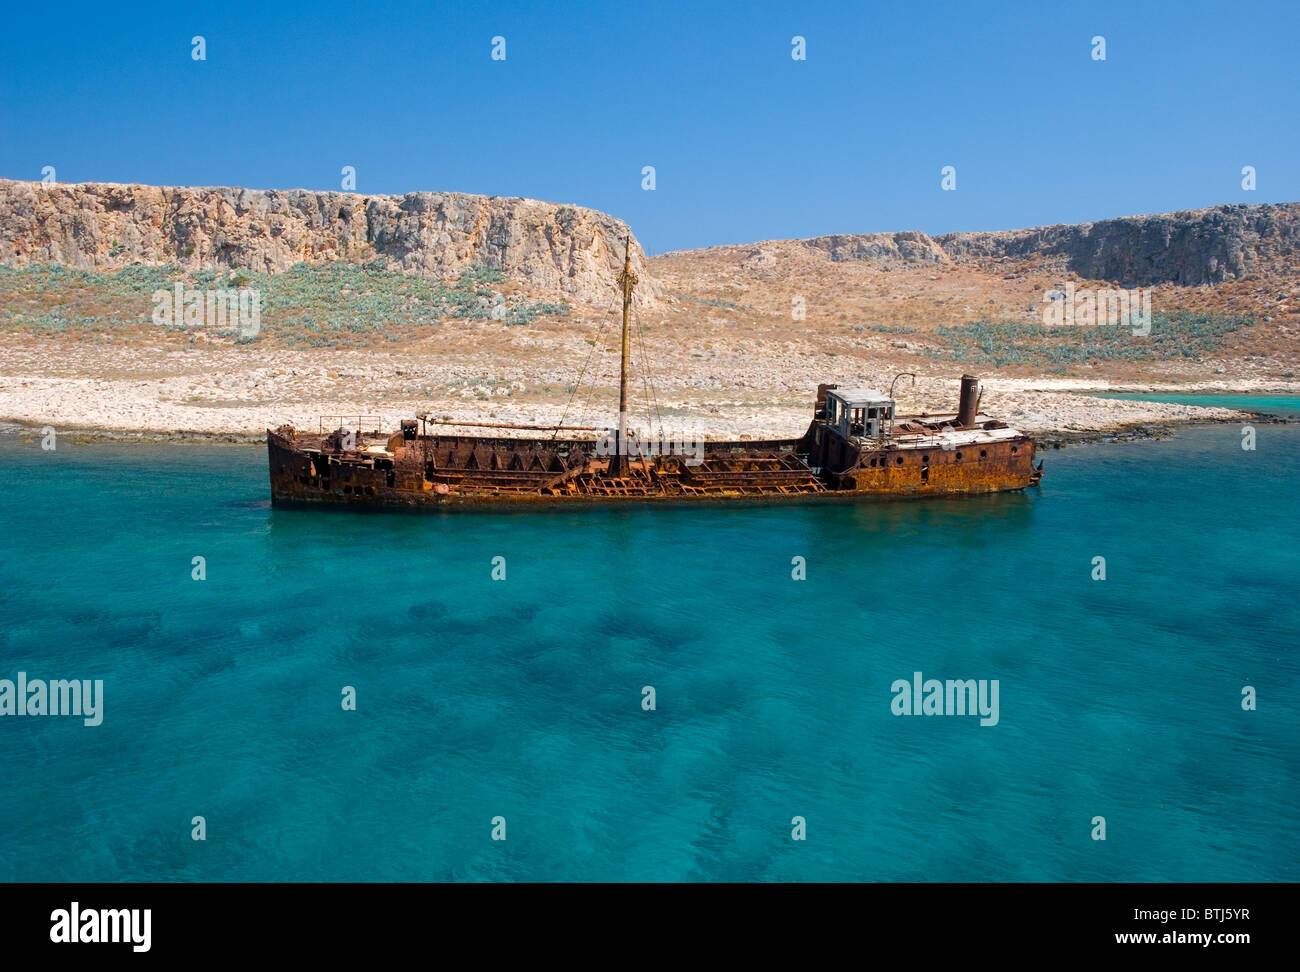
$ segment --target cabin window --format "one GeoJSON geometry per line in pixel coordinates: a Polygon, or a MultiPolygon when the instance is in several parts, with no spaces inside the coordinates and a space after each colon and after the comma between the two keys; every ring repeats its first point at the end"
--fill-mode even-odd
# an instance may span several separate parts
{"type": "Polygon", "coordinates": [[[957,461],[961,461],[963,457],[963,453],[959,451],[957,451],[955,457],[957,461]]]}
{"type": "Polygon", "coordinates": [[[1012,446],[1010,450],[1011,454],[1016,454],[1018,450],[1017,446],[1012,446]]]}
{"type": "Polygon", "coordinates": [[[900,465],[904,463],[904,458],[900,456],[896,458],[896,463],[900,465]]]}
{"type": "Polygon", "coordinates": [[[981,450],[980,453],[980,458],[986,458],[987,456],[987,450],[981,450]]]}

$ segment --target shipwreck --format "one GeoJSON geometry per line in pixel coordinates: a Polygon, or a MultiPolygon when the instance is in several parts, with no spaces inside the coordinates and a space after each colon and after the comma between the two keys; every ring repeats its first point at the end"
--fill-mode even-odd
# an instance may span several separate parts
{"type": "Polygon", "coordinates": [[[972,375],[962,375],[955,412],[943,415],[899,416],[891,392],[820,384],[809,426],[793,439],[691,442],[638,434],[628,426],[629,319],[636,278],[631,266],[629,240],[622,274],[622,349],[618,421],[612,429],[452,421],[421,415],[401,421],[397,431],[363,430],[365,416],[326,431],[323,420],[315,433],[286,426],[267,430],[271,497],[276,506],[388,507],[437,510],[509,507],[550,508],[590,504],[713,501],[807,502],[979,494],[1022,489],[1039,484],[1044,472],[1031,437],[980,411],[981,383],[972,375]],[[483,430],[480,434],[451,433],[450,428],[483,430]]]}

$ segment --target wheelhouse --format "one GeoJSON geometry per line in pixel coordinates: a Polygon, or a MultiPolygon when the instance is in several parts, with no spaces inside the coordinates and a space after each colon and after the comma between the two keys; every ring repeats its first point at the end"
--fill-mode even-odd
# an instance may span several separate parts
{"type": "Polygon", "coordinates": [[[833,389],[826,392],[825,418],[827,426],[847,441],[857,438],[880,438],[891,434],[894,418],[895,402],[882,393],[871,389],[833,389]]]}

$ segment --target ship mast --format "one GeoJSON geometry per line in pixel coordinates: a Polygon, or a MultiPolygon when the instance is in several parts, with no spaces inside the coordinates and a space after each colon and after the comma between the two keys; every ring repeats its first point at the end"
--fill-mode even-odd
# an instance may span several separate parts
{"type": "Polygon", "coordinates": [[[611,459],[609,475],[625,479],[630,473],[627,446],[627,382],[629,358],[629,324],[633,290],[639,279],[632,269],[630,261],[630,233],[625,241],[625,261],[623,269],[617,278],[622,290],[622,336],[618,424],[614,455],[611,459]]]}

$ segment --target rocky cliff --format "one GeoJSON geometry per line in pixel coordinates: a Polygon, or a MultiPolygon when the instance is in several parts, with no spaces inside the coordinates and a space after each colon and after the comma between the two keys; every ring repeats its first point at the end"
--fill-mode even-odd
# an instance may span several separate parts
{"type": "Polygon", "coordinates": [[[1293,272],[1300,257],[1300,203],[1279,204],[1229,205],[1162,215],[1126,217],[1073,225],[1062,225],[998,233],[948,234],[934,240],[951,259],[981,262],[1006,258],[1036,257],[1061,260],[1069,271],[1085,279],[1112,281],[1128,287],[1169,282],[1181,285],[1215,284],[1256,272],[1289,264],[1293,272]]]}
{"type": "MultiPolygon", "coordinates": [[[[397,196],[299,190],[255,190],[236,188],[179,188],[107,184],[53,184],[0,180],[0,263],[55,262],[82,268],[113,268],[136,262],[152,264],[177,263],[191,269],[235,267],[276,274],[298,263],[386,261],[389,266],[431,275],[452,276],[473,265],[495,268],[532,290],[602,304],[616,299],[627,225],[596,210],[526,199],[424,191],[397,196]]],[[[640,278],[638,298],[654,303],[660,290],[644,268],[644,254],[634,238],[631,258],[640,278]]]]}
{"type": "MultiPolygon", "coordinates": [[[[234,188],[177,188],[103,184],[46,184],[0,180],[0,263],[55,262],[83,268],[114,268],[137,262],[201,268],[235,267],[275,273],[299,263],[384,261],[390,267],[449,278],[474,265],[496,268],[531,291],[600,304],[616,300],[623,239],[631,232],[623,221],[590,209],[517,198],[431,192],[393,196],[299,190],[254,190],[234,188]]],[[[1295,271],[1300,262],[1300,203],[1239,205],[1011,231],[930,236],[919,232],[838,235],[763,244],[744,264],[766,275],[778,273],[776,250],[791,246],[820,252],[834,262],[864,262],[887,269],[955,262],[993,271],[1010,262],[1023,262],[1125,286],[1215,284],[1256,272],[1295,271]]],[[[633,261],[639,275],[638,304],[655,304],[664,292],[645,267],[644,253],[633,238],[633,261]]]]}
{"type": "Polygon", "coordinates": [[[816,238],[805,241],[808,246],[826,251],[833,261],[863,260],[885,267],[907,264],[939,263],[945,261],[945,253],[932,238],[923,233],[913,231],[887,234],[835,235],[816,238]]]}
{"type": "Polygon", "coordinates": [[[1091,280],[1104,280],[1131,287],[1169,282],[1181,285],[1214,284],[1242,277],[1254,271],[1285,270],[1293,273],[1300,265],[1300,203],[1231,205],[1159,215],[1116,218],[1098,222],[999,232],[948,234],[936,237],[914,232],[824,236],[800,241],[801,246],[824,251],[832,261],[864,261],[885,269],[951,262],[975,265],[987,270],[1007,261],[1031,260],[1091,280]]]}

